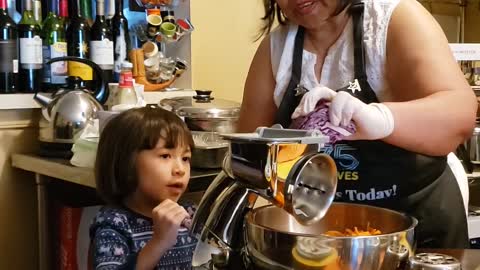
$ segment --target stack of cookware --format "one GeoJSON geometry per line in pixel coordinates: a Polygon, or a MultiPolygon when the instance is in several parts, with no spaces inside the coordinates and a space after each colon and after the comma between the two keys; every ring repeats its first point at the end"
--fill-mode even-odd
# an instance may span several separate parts
{"type": "Polygon", "coordinates": [[[195,144],[195,148],[192,154],[192,168],[208,169],[221,168],[224,157],[228,150],[228,143],[221,138],[218,134],[235,132],[236,124],[238,119],[240,108],[240,103],[222,99],[217,99],[212,96],[212,91],[206,90],[196,90],[196,95],[192,97],[178,97],[160,100],[159,106],[176,113],[179,116],[183,118],[188,127],[192,132],[195,144]]]}

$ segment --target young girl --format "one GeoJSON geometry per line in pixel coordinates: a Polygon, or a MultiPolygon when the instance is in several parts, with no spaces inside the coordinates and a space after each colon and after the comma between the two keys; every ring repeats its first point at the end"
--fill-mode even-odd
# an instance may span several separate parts
{"type": "Polygon", "coordinates": [[[145,107],[126,111],[110,120],[106,125],[101,135],[98,148],[95,169],[96,183],[98,192],[107,203],[98,213],[90,229],[90,236],[92,241],[91,256],[93,260],[94,269],[190,269],[192,256],[197,240],[190,237],[186,228],[182,227],[182,222],[189,219],[193,211],[191,207],[186,209],[176,203],[186,189],[189,181],[191,152],[193,140],[185,124],[174,114],[160,108],[145,107]]]}

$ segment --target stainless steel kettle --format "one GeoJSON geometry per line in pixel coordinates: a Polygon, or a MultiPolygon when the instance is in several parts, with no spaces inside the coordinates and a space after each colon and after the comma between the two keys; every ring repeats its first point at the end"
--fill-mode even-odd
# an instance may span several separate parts
{"type": "Polygon", "coordinates": [[[97,112],[103,110],[102,105],[108,97],[108,93],[102,73],[102,69],[96,64],[89,60],[81,58],[68,56],[64,57],[53,58],[45,64],[61,61],[73,61],[83,63],[92,67],[96,76],[94,91],[90,91],[81,87],[80,86],[81,79],[77,77],[67,77],[68,85],[65,89],[60,89],[50,97],[43,94],[35,93],[34,98],[42,107],[42,112],[43,116],[40,121],[39,141],[46,143],[72,144],[81,133],[88,123],[92,123],[94,119],[98,118],[97,112]]]}

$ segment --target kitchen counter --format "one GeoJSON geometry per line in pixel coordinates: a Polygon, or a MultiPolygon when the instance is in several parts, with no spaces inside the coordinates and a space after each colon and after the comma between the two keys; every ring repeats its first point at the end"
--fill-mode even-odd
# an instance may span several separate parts
{"type": "MultiPolygon", "coordinates": [[[[76,167],[70,164],[69,160],[52,158],[41,157],[33,154],[14,154],[11,156],[12,162],[12,166],[21,169],[42,175],[84,186],[95,188],[95,183],[94,172],[92,168],[86,168],[76,167]]],[[[204,169],[200,170],[196,169],[191,169],[191,180],[189,184],[189,191],[196,191],[201,189],[206,190],[206,185],[201,186],[198,182],[204,180],[204,178],[213,178],[219,173],[220,169],[204,169]]],[[[205,184],[208,186],[209,182],[205,184]]]]}

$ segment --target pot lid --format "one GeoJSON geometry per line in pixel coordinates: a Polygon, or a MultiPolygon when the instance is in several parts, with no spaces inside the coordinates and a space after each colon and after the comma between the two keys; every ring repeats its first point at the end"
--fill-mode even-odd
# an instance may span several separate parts
{"type": "Polygon", "coordinates": [[[312,144],[324,145],[324,144],[329,142],[328,136],[323,135],[320,131],[316,130],[283,129],[280,125],[275,125],[270,128],[264,127],[259,127],[255,132],[251,133],[240,133],[220,134],[221,137],[227,140],[236,142],[255,143],[287,144],[289,143],[312,144]]]}
{"type": "Polygon", "coordinates": [[[240,107],[240,103],[222,99],[216,99],[211,96],[212,91],[206,90],[195,90],[196,95],[192,97],[180,97],[164,99],[160,101],[159,105],[164,108],[172,111],[180,116],[196,118],[238,118],[240,107]]]}
{"type": "Polygon", "coordinates": [[[475,127],[473,131],[473,135],[480,135],[480,127],[476,126],[478,127],[475,127]]]}

